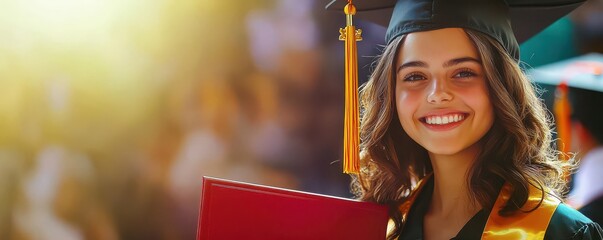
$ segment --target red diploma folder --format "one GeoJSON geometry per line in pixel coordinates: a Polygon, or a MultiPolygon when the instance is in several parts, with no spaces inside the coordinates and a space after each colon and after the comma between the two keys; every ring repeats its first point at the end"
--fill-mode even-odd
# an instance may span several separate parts
{"type": "Polygon", "coordinates": [[[233,239],[260,239],[264,240],[279,239],[293,240],[324,239],[347,239],[362,240],[385,239],[388,217],[387,207],[371,203],[310,193],[219,179],[204,177],[197,235],[197,239],[211,240],[216,239],[224,240],[233,239]]]}

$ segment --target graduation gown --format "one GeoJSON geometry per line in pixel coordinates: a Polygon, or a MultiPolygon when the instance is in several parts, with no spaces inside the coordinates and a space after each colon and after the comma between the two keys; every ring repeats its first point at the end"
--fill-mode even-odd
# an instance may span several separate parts
{"type": "Polygon", "coordinates": [[[579,210],[580,212],[595,222],[599,224],[603,224],[603,196],[600,197],[592,201],[581,208],[579,210]]]}
{"type": "MultiPolygon", "coordinates": [[[[552,240],[557,239],[561,240],[576,239],[603,239],[603,230],[598,224],[593,222],[579,212],[562,203],[555,209],[543,239],[552,240]]],[[[418,194],[407,216],[407,221],[404,225],[399,240],[416,240],[423,239],[423,217],[427,211],[433,190],[433,178],[430,178],[425,184],[418,194]]],[[[453,239],[460,239],[464,240],[481,239],[485,227],[489,216],[492,209],[482,209],[469,220],[453,239]]]]}

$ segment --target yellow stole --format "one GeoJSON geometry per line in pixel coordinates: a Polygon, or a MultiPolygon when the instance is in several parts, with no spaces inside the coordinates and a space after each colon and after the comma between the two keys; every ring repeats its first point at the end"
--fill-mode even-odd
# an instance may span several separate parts
{"type": "Polygon", "coordinates": [[[482,239],[544,239],[545,233],[552,217],[557,207],[560,203],[560,200],[542,191],[529,184],[529,197],[523,209],[536,209],[530,212],[518,211],[511,216],[504,217],[499,215],[497,210],[502,208],[509,198],[512,190],[510,185],[505,184],[501,190],[488,219],[486,226],[482,235],[482,239]]]}
{"type": "MultiPolygon", "coordinates": [[[[534,211],[526,212],[520,210],[510,216],[500,216],[497,211],[501,209],[510,197],[512,188],[509,184],[504,184],[491,211],[482,235],[482,239],[492,240],[505,239],[543,239],[551,218],[560,202],[560,200],[546,193],[543,196],[542,191],[531,185],[528,199],[523,208],[530,210],[538,206],[534,211]]],[[[400,205],[399,209],[401,212],[403,223],[407,220],[408,214],[414,202],[426,183],[432,176],[427,176],[419,182],[415,189],[404,203],[400,205]]],[[[388,228],[391,232],[394,223],[390,221],[388,228]]]]}

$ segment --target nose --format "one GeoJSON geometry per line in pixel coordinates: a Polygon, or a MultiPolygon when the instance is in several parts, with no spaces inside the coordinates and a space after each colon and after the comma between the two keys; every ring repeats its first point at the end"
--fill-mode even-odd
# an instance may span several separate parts
{"type": "Polygon", "coordinates": [[[448,90],[450,90],[445,80],[443,79],[433,79],[431,86],[428,91],[427,101],[433,104],[437,104],[451,101],[453,98],[453,94],[448,90]]]}

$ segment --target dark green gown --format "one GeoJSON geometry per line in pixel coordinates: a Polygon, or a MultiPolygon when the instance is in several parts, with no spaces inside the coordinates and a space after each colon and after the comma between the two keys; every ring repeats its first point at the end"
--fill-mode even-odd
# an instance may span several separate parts
{"type": "Polygon", "coordinates": [[[600,197],[592,201],[581,208],[579,210],[580,212],[595,222],[599,224],[603,224],[603,196],[600,197]]]}
{"type": "MultiPolygon", "coordinates": [[[[592,239],[603,239],[603,230],[598,224],[593,222],[579,212],[564,204],[560,204],[553,215],[545,234],[545,240],[592,239]]],[[[405,225],[398,240],[418,240],[423,239],[423,217],[428,209],[429,204],[433,190],[433,179],[430,179],[426,184],[416,200],[408,215],[408,221],[405,225]]],[[[490,209],[482,209],[468,221],[453,239],[458,240],[467,240],[480,239],[490,213],[490,209]]]]}

